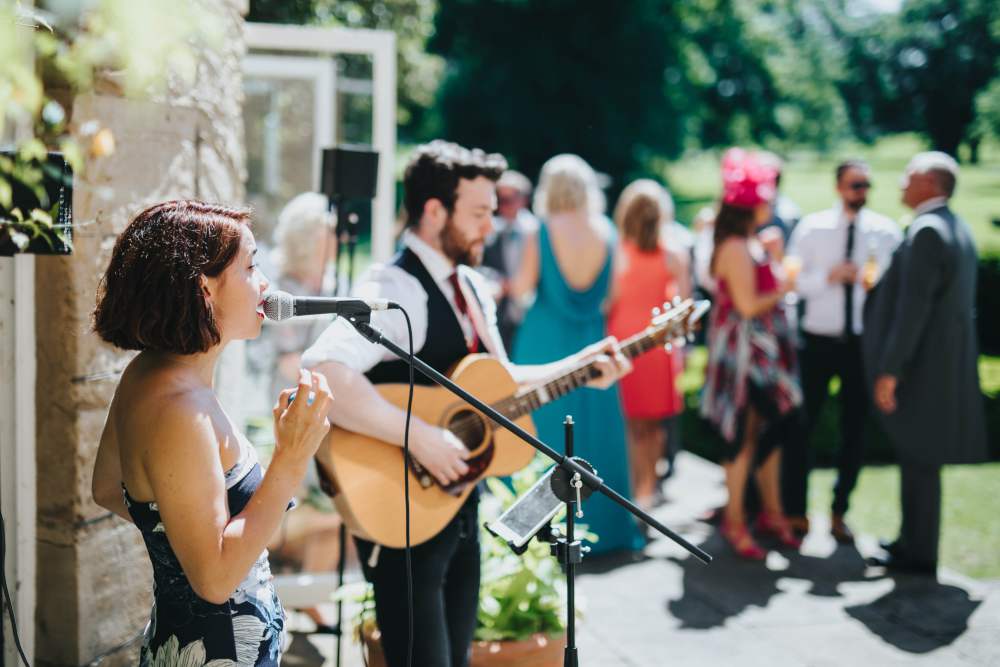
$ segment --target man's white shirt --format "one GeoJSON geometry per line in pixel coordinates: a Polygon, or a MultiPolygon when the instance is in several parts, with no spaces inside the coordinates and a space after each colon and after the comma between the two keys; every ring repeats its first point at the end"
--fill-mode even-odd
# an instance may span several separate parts
{"type": "MultiPolygon", "coordinates": [[[[801,258],[802,267],[796,282],[796,292],[807,301],[802,327],[808,334],[829,336],[841,336],[845,326],[845,291],[842,283],[831,284],[828,279],[829,272],[836,265],[847,260],[848,220],[843,206],[839,204],[834,208],[810,214],[804,217],[794,229],[789,242],[788,254],[801,258]]],[[[875,257],[881,274],[887,267],[893,252],[902,240],[901,230],[893,220],[863,207],[854,222],[856,226],[851,260],[859,269],[859,275],[870,255],[875,257]]],[[[865,291],[859,279],[853,287],[853,327],[855,335],[861,333],[865,291]]]]}
{"type": "MultiPolygon", "coordinates": [[[[403,234],[403,244],[417,256],[449,303],[463,330],[468,344],[478,337],[486,351],[502,360],[508,359],[497,328],[496,305],[485,279],[467,266],[458,265],[459,283],[468,306],[469,316],[460,314],[449,277],[457,267],[440,252],[408,230],[403,234]]],[[[434,327],[444,324],[428,322],[428,296],[418,279],[396,265],[380,264],[370,268],[351,291],[353,296],[364,299],[385,299],[398,303],[409,314],[413,330],[414,355],[420,352],[434,327]]],[[[364,374],[380,362],[397,360],[397,356],[380,345],[366,341],[344,318],[337,318],[303,354],[302,365],[308,368],[327,362],[337,362],[364,374]]],[[[406,322],[402,313],[396,310],[372,312],[371,324],[404,350],[409,346],[406,322]]]]}

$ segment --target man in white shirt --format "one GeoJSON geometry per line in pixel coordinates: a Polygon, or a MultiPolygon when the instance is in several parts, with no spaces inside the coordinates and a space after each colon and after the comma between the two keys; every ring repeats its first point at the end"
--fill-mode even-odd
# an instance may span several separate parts
{"type": "MultiPolygon", "coordinates": [[[[486,351],[502,362],[520,385],[534,385],[585,359],[593,359],[601,375],[588,386],[609,387],[630,367],[622,355],[614,352],[614,339],[606,339],[564,360],[534,367],[510,364],[497,328],[496,307],[484,278],[469,267],[479,265],[496,205],[495,183],[507,165],[503,157],[438,140],[417,148],[404,173],[404,204],[407,216],[403,250],[388,265],[372,267],[355,288],[356,297],[388,299],[402,305],[412,320],[415,355],[443,374],[470,352],[486,351]]],[[[413,665],[424,667],[465,667],[476,622],[479,586],[478,495],[474,490],[458,513],[435,537],[412,548],[413,598],[413,665]]],[[[383,398],[373,384],[408,381],[408,366],[386,349],[364,340],[343,319],[334,322],[303,355],[303,365],[325,374],[337,399],[329,419],[339,426],[400,447],[403,443],[405,412],[383,398]]],[[[365,576],[373,583],[381,640],[389,667],[406,665],[408,631],[404,550],[379,546],[355,537],[365,576]]],[[[410,454],[443,485],[456,480],[469,471],[465,460],[469,453],[458,437],[449,431],[414,417],[410,429],[410,454]]],[[[404,349],[409,344],[404,316],[397,311],[372,313],[372,324],[404,349]]],[[[417,383],[429,383],[421,374],[414,375],[417,383]]]]}
{"type": "MultiPolygon", "coordinates": [[[[805,312],[801,326],[803,333],[801,370],[806,412],[806,438],[812,432],[827,396],[831,377],[838,376],[841,383],[839,396],[841,443],[838,459],[838,474],[832,507],[831,532],[839,543],[851,544],[854,537],[843,519],[863,460],[863,438],[868,402],[864,384],[860,336],[862,332],[862,310],[866,293],[874,281],[875,272],[886,267],[903,236],[895,222],[866,208],[868,190],[871,186],[869,165],[857,159],[842,162],[836,169],[836,188],[840,201],[832,209],[811,214],[802,219],[791,236],[788,254],[801,260],[801,270],[796,283],[797,292],[805,301],[805,312]]],[[[798,531],[807,532],[806,506],[809,457],[792,457],[782,474],[786,509],[798,531]]]]}

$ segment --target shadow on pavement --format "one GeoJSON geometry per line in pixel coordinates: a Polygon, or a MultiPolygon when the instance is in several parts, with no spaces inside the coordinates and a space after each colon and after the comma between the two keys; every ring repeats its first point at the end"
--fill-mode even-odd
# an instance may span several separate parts
{"type": "MultiPolygon", "coordinates": [[[[797,579],[809,582],[808,594],[821,597],[840,597],[837,586],[843,582],[866,582],[864,560],[854,547],[839,547],[828,556],[818,557],[789,551],[771,552],[766,563],[749,561],[737,557],[718,531],[714,531],[700,546],[716,557],[710,567],[705,567],[691,558],[669,558],[682,569],[683,596],[666,604],[668,612],[680,621],[683,628],[707,629],[723,625],[728,619],[738,616],[750,607],[766,608],[772,597],[781,591],[777,583],[783,579],[797,579]]],[[[774,546],[762,540],[762,546],[769,547],[774,546]]]]}
{"type": "Polygon", "coordinates": [[[895,585],[892,591],[870,603],[845,608],[848,614],[865,625],[871,632],[901,650],[913,653],[926,653],[951,644],[967,630],[970,617],[980,605],[980,601],[971,599],[967,591],[952,585],[940,583],[929,578],[900,575],[893,577],[895,585]]]}

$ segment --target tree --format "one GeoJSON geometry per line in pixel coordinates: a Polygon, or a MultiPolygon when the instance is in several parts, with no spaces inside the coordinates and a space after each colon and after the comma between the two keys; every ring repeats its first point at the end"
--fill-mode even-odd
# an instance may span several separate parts
{"type": "Polygon", "coordinates": [[[837,55],[828,53],[822,14],[814,8],[824,0],[688,0],[682,3],[630,0],[618,2],[551,0],[441,0],[430,48],[448,59],[448,71],[438,98],[445,136],[504,152],[519,168],[533,175],[545,159],[563,151],[576,152],[613,177],[616,191],[630,178],[655,172],[659,158],[676,158],[687,148],[782,142],[826,146],[849,131],[848,117],[829,72],[837,70],[837,55]]]}
{"type": "Polygon", "coordinates": [[[665,73],[682,65],[678,45],[671,35],[679,21],[672,4],[646,0],[625,0],[611,3],[600,0],[441,0],[430,48],[448,59],[448,71],[438,97],[444,135],[457,141],[503,152],[520,169],[533,176],[547,158],[562,152],[574,152],[617,179],[636,175],[650,153],[677,154],[683,146],[684,120],[668,99],[665,73]]]}
{"type": "Polygon", "coordinates": [[[975,98],[997,74],[997,61],[1000,56],[1000,4],[993,0],[907,0],[898,15],[876,17],[862,25],[849,25],[843,20],[839,25],[847,52],[846,64],[853,71],[841,87],[856,130],[864,138],[887,131],[915,130],[926,134],[935,148],[956,155],[961,142],[981,136],[975,122],[975,98]]]}
{"type": "Polygon", "coordinates": [[[979,95],[976,101],[977,118],[982,124],[984,130],[990,132],[995,138],[1000,139],[1000,74],[979,95]]]}
{"type": "Polygon", "coordinates": [[[956,155],[975,116],[975,97],[995,76],[1000,55],[1000,33],[996,30],[1000,18],[1000,5],[994,0],[911,0],[904,5],[900,16],[901,34],[896,44],[893,66],[902,93],[911,97],[922,118],[924,129],[937,149],[956,155]]]}

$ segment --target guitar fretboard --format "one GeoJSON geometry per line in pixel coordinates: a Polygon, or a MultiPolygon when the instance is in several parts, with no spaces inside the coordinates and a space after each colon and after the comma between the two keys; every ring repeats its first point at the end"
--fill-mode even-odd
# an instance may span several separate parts
{"type": "MultiPolygon", "coordinates": [[[[556,400],[581,387],[600,375],[595,362],[590,361],[583,363],[551,381],[509,397],[491,406],[505,416],[513,420],[530,413],[551,401],[556,400]]],[[[682,317],[675,316],[658,326],[648,328],[619,343],[619,350],[627,359],[633,359],[672,337],[672,333],[683,321],[682,317]]]]}

